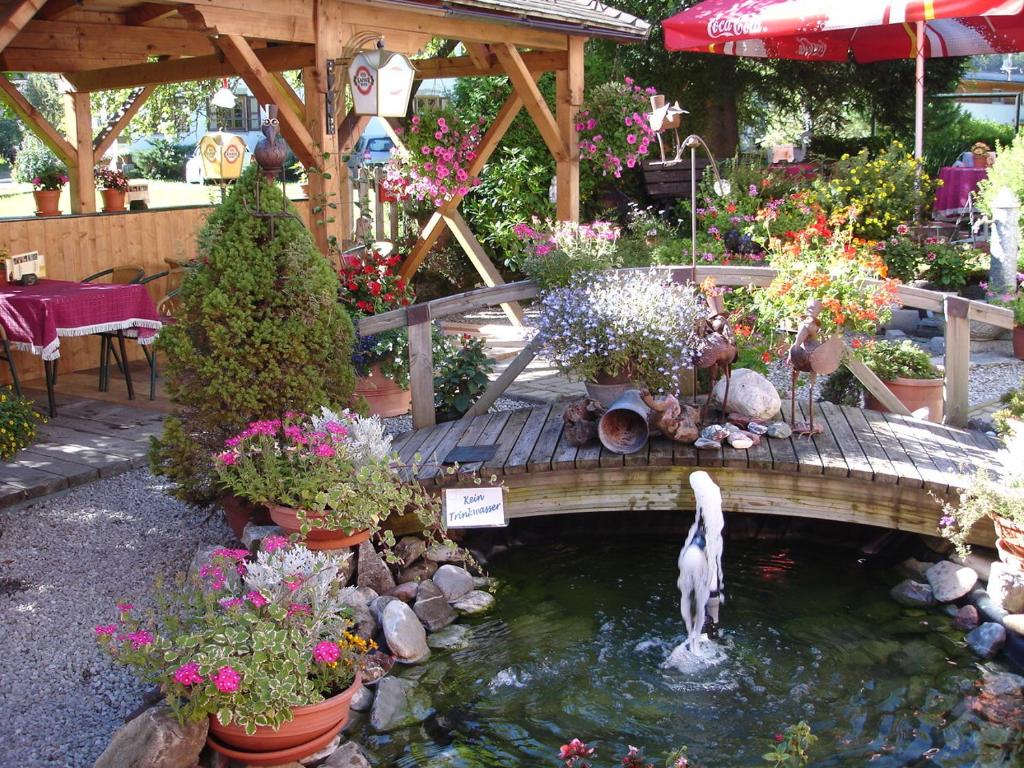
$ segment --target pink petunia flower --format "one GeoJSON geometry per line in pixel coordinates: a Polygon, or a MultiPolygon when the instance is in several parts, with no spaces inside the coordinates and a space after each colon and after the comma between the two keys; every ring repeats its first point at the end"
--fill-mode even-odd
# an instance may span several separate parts
{"type": "Polygon", "coordinates": [[[94,627],[94,633],[98,636],[111,636],[115,634],[117,630],[117,625],[110,624],[108,625],[99,625],[94,627]]]}
{"type": "Polygon", "coordinates": [[[136,650],[153,643],[153,638],[152,634],[145,630],[138,630],[138,631],[127,634],[127,639],[130,640],[133,649],[136,650]]]}
{"type": "Polygon", "coordinates": [[[258,590],[252,590],[245,595],[245,599],[249,601],[253,606],[258,608],[267,605],[268,601],[258,590]]]}
{"type": "Polygon", "coordinates": [[[241,678],[240,674],[228,664],[219,668],[215,674],[211,678],[218,690],[223,693],[233,693],[237,691],[239,687],[241,678]]]}
{"type": "Polygon", "coordinates": [[[180,666],[174,673],[175,682],[187,687],[204,682],[204,678],[199,675],[199,664],[195,662],[190,662],[180,666]]]}
{"type": "Polygon", "coordinates": [[[332,663],[337,662],[340,657],[340,650],[337,644],[329,641],[324,641],[319,643],[314,647],[313,652],[314,659],[319,663],[332,663]]]}

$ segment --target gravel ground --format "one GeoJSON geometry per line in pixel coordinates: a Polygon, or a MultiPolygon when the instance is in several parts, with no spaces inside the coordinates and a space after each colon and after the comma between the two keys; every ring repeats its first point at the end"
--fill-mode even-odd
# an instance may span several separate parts
{"type": "Polygon", "coordinates": [[[94,641],[93,626],[115,620],[115,602],[122,597],[144,608],[155,575],[170,576],[190,562],[199,545],[229,542],[234,538],[219,514],[209,516],[164,494],[165,484],[143,469],[115,477],[102,480],[19,509],[0,509],[0,657],[6,659],[0,669],[0,766],[18,768],[91,766],[124,718],[140,704],[144,689],[126,669],[114,665],[94,641]]]}
{"type": "MultiPolygon", "coordinates": [[[[388,434],[397,435],[401,434],[412,429],[412,420],[410,415],[392,417],[383,419],[385,425],[385,429],[388,434]]],[[[521,408],[529,407],[536,404],[521,400],[503,397],[499,397],[491,407],[491,411],[498,411],[515,410],[521,408]]]]}

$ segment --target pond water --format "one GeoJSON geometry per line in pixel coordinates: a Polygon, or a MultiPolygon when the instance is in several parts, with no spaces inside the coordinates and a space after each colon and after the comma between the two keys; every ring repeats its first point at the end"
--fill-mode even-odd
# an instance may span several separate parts
{"type": "Polygon", "coordinates": [[[999,749],[984,746],[1006,732],[981,727],[962,702],[989,666],[978,664],[947,617],[899,607],[887,595],[894,578],[859,562],[854,551],[760,541],[725,543],[726,602],[722,607],[722,639],[727,661],[688,675],[661,665],[684,636],[675,583],[679,541],[658,540],[577,540],[575,545],[532,544],[506,552],[490,564],[489,571],[500,583],[494,612],[472,621],[472,644],[462,651],[436,652],[426,665],[401,670],[400,676],[417,677],[432,694],[436,714],[424,724],[386,734],[373,734],[363,716],[357,716],[348,734],[369,749],[378,765],[429,768],[437,766],[559,766],[557,748],[575,736],[598,748],[595,766],[617,766],[627,744],[636,744],[660,767],[668,750],[687,744],[691,760],[707,768],[767,765],[760,757],[783,726],[805,719],[819,738],[812,764],[822,766],[974,766],[1003,764],[999,749]]]}

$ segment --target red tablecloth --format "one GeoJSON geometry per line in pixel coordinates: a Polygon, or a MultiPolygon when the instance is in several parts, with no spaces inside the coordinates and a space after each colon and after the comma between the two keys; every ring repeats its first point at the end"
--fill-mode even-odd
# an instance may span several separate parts
{"type": "Polygon", "coordinates": [[[810,163],[779,163],[768,165],[769,169],[775,172],[782,172],[789,176],[800,176],[807,179],[813,179],[817,177],[819,168],[815,165],[810,163]]]}
{"type": "Polygon", "coordinates": [[[41,355],[45,361],[59,358],[59,336],[80,336],[109,331],[136,329],[139,344],[151,343],[161,325],[154,303],[144,285],[83,283],[54,280],[41,280],[31,286],[0,284],[0,321],[13,348],[41,355]]]}
{"type": "Polygon", "coordinates": [[[944,167],[939,169],[938,178],[943,182],[936,192],[936,197],[933,214],[937,216],[956,216],[963,210],[967,202],[969,194],[975,191],[980,181],[987,177],[988,168],[962,167],[944,167]]]}

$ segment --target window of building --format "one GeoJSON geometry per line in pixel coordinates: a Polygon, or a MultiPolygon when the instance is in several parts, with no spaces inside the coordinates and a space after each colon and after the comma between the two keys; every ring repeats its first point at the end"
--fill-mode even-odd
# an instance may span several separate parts
{"type": "Polygon", "coordinates": [[[228,110],[211,104],[208,108],[208,124],[209,130],[216,130],[221,129],[232,132],[260,131],[261,123],[259,106],[254,96],[248,95],[237,95],[235,108],[228,110]]]}

